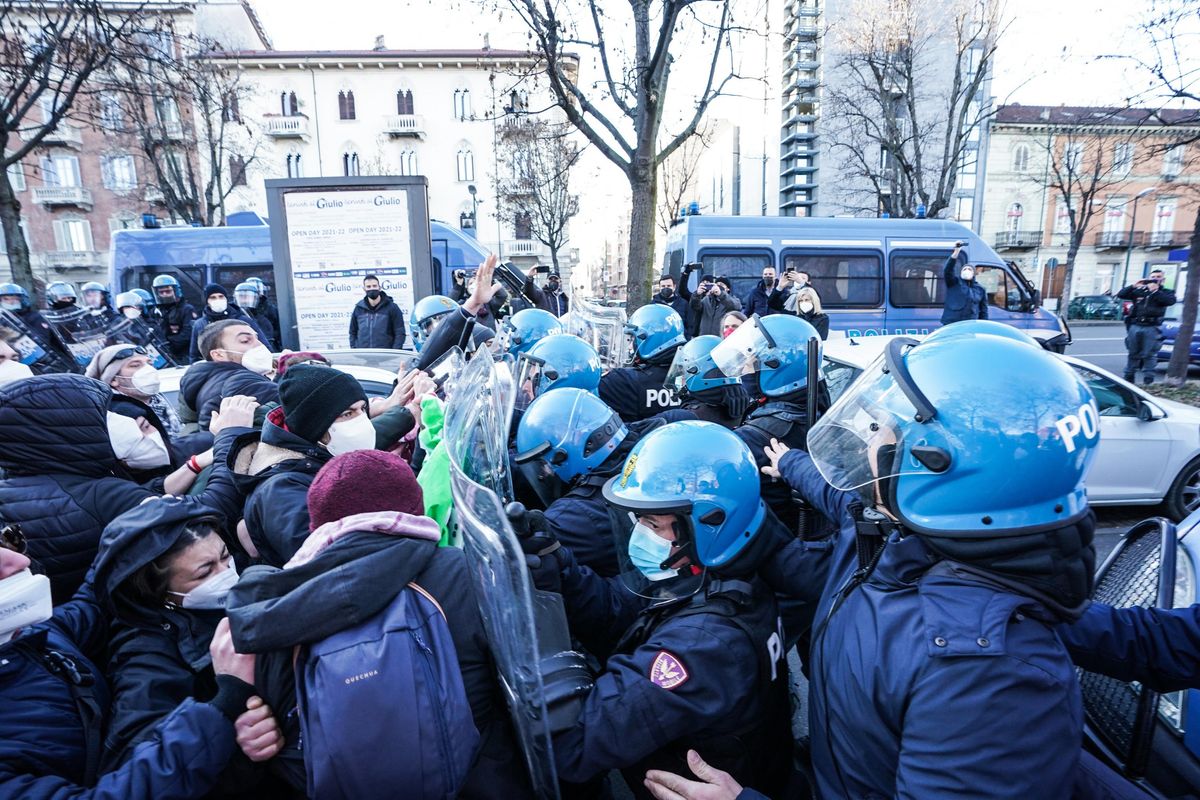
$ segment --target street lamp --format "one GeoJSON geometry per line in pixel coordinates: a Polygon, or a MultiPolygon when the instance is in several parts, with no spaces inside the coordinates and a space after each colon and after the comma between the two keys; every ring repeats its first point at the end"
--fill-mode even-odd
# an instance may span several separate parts
{"type": "Polygon", "coordinates": [[[1129,237],[1124,268],[1124,278],[1121,287],[1128,285],[1129,279],[1129,270],[1136,223],[1137,205],[1139,200],[1155,191],[1154,186],[1143,190],[1134,196],[1129,237]]]}

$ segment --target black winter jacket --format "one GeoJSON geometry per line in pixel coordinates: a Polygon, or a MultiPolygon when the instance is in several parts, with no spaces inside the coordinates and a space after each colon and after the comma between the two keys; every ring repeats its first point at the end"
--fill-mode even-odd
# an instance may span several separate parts
{"type": "Polygon", "coordinates": [[[1127,324],[1136,324],[1154,327],[1161,325],[1167,309],[1176,303],[1177,299],[1175,293],[1169,289],[1161,288],[1153,292],[1143,286],[1130,285],[1123,288],[1118,294],[1118,298],[1133,301],[1127,320],[1127,324]]]}
{"type": "Polygon", "coordinates": [[[365,297],[356,304],[352,312],[349,330],[350,348],[381,348],[400,349],[404,346],[406,335],[404,316],[400,308],[386,292],[381,292],[379,305],[372,307],[365,297]]]}
{"type": "Polygon", "coordinates": [[[986,290],[976,280],[964,281],[959,274],[962,265],[967,263],[965,254],[961,253],[958,258],[949,257],[944,267],[944,279],[946,286],[943,313],[941,319],[943,326],[959,321],[988,318],[986,290]]]}
{"type": "Polygon", "coordinates": [[[459,798],[531,797],[522,761],[517,751],[474,592],[475,585],[461,549],[437,547],[436,542],[368,531],[354,531],[344,534],[306,563],[283,570],[265,566],[251,566],[231,593],[227,607],[235,645],[240,652],[257,653],[256,683],[283,726],[288,745],[273,762],[289,776],[293,785],[304,786],[303,758],[298,746],[299,720],[296,714],[293,647],[321,640],[346,627],[362,622],[382,610],[409,581],[415,581],[438,601],[447,619],[475,723],[480,735],[480,751],[459,798]]]}
{"type": "Polygon", "coordinates": [[[652,301],[653,303],[669,306],[679,314],[685,325],[685,331],[690,317],[690,306],[688,300],[678,293],[673,293],[669,299],[665,298],[661,290],[653,296],[652,301]]]}
{"type": "Polygon", "coordinates": [[[284,413],[280,406],[269,413],[261,432],[249,432],[239,437],[229,452],[228,467],[241,492],[246,495],[244,518],[251,539],[263,562],[280,568],[293,556],[310,532],[310,520],[307,507],[307,493],[317,472],[333,457],[325,448],[301,438],[287,429],[284,413]]]}
{"type": "Polygon", "coordinates": [[[5,476],[0,480],[0,515],[8,523],[19,523],[28,541],[28,555],[50,576],[55,603],[65,602],[76,592],[96,555],[101,533],[107,522],[154,494],[126,477],[111,448],[106,417],[113,393],[99,381],[75,375],[45,375],[14,382],[0,390],[0,468],[5,476]]]}
{"type": "Polygon", "coordinates": [[[202,430],[208,430],[212,413],[219,410],[223,398],[238,395],[252,396],[261,404],[280,402],[278,385],[266,377],[233,362],[200,361],[190,366],[180,380],[180,394],[185,403],[198,414],[199,425],[202,430]]]}
{"type": "Polygon", "coordinates": [[[748,318],[756,314],[761,317],[776,313],[781,313],[785,312],[784,303],[786,296],[777,281],[769,291],[762,279],[753,288],[743,299],[743,312],[748,318]]]}
{"type": "Polygon", "coordinates": [[[182,299],[171,305],[158,304],[153,310],[152,317],[167,342],[173,358],[180,364],[189,363],[192,332],[192,328],[198,316],[193,306],[182,299]]]}

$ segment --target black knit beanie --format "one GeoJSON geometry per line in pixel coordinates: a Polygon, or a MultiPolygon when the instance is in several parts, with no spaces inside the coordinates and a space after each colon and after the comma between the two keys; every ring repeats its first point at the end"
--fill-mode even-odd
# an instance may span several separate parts
{"type": "Polygon", "coordinates": [[[301,438],[314,444],[325,434],[336,419],[356,402],[367,400],[364,390],[355,378],[332,367],[304,364],[289,367],[279,384],[279,391],[287,429],[301,438]]]}
{"type": "Polygon", "coordinates": [[[206,284],[204,291],[204,297],[206,301],[212,294],[220,294],[228,298],[229,294],[225,288],[221,284],[215,283],[206,284]]]}

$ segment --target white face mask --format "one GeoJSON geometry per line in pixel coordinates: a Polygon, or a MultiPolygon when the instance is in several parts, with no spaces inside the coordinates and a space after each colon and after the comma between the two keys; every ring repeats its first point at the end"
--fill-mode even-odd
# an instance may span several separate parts
{"type": "Polygon", "coordinates": [[[260,344],[242,354],[241,364],[248,369],[261,375],[265,375],[271,371],[273,367],[271,351],[264,345],[260,344]]]}
{"type": "Polygon", "coordinates": [[[228,594],[239,579],[239,575],[231,559],[224,570],[211,576],[200,584],[181,596],[180,605],[184,608],[202,610],[220,610],[224,608],[228,594]]]}
{"type": "Polygon", "coordinates": [[[376,440],[375,430],[365,410],[357,416],[346,421],[333,424],[329,430],[329,441],[324,445],[328,451],[335,456],[354,451],[374,449],[376,440]]]}
{"type": "Polygon", "coordinates": [[[33,373],[30,367],[14,359],[7,359],[0,363],[0,386],[6,385],[11,382],[25,378],[32,377],[33,373]]]}
{"type": "Polygon", "coordinates": [[[213,313],[220,314],[225,312],[228,307],[228,301],[224,298],[219,299],[208,300],[208,307],[213,313]]]}
{"type": "Polygon", "coordinates": [[[658,581],[673,577],[677,574],[675,570],[664,570],[659,567],[670,555],[673,544],[655,533],[651,528],[639,522],[633,527],[628,546],[628,552],[632,564],[650,581],[658,581]]]}
{"type": "Polygon", "coordinates": [[[142,311],[135,307],[127,307],[122,310],[124,316],[129,319],[139,319],[142,315],[142,311]]]}
{"type": "Polygon", "coordinates": [[[160,387],[160,380],[158,370],[151,365],[147,364],[135,371],[133,375],[120,380],[126,381],[133,390],[146,397],[158,394],[160,387]]]}
{"type": "Polygon", "coordinates": [[[807,314],[812,312],[815,307],[813,303],[808,301],[801,301],[797,304],[801,312],[807,314]]]}
{"type": "Polygon", "coordinates": [[[147,436],[143,434],[137,422],[129,417],[111,412],[107,412],[110,443],[117,458],[130,468],[139,470],[159,468],[170,464],[170,456],[159,432],[155,431],[147,436]]]}
{"type": "Polygon", "coordinates": [[[971,267],[963,267],[960,271],[960,276],[962,280],[967,281],[973,280],[975,274],[975,270],[971,267]]]}
{"type": "Polygon", "coordinates": [[[0,581],[0,644],[8,642],[19,629],[50,620],[52,613],[51,588],[49,578],[44,575],[34,575],[28,568],[0,581]]]}

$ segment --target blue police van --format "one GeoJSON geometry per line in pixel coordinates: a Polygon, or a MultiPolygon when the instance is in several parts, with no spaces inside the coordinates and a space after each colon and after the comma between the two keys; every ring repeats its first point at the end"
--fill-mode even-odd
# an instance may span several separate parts
{"type": "MultiPolygon", "coordinates": [[[[113,234],[109,281],[114,293],[140,288],[150,290],[154,276],[172,274],[180,283],[185,298],[196,307],[201,307],[203,288],[210,283],[219,283],[231,291],[239,283],[257,276],[274,290],[274,270],[269,227],[263,219],[249,212],[230,215],[228,226],[210,228],[184,227],[120,230],[113,234]]],[[[435,293],[447,294],[452,286],[452,271],[459,269],[473,271],[488,255],[475,239],[444,223],[430,220],[431,250],[435,293]]]]}
{"type": "MultiPolygon", "coordinates": [[[[1060,353],[1070,341],[1069,329],[1059,316],[1041,307],[1041,295],[1014,264],[1007,263],[970,229],[953,221],[921,219],[890,219],[694,216],[681,217],[669,230],[663,269],[678,281],[686,264],[701,263],[705,274],[729,278],[735,295],[744,299],[760,279],[764,267],[774,267],[779,274],[791,270],[807,273],[830,320],[830,329],[851,336],[898,334],[923,335],[940,326],[945,286],[942,267],[957,242],[962,242],[976,270],[976,280],[988,291],[990,318],[1027,331],[1060,353]]],[[[699,270],[691,275],[690,288],[696,288],[699,270]]]]}

